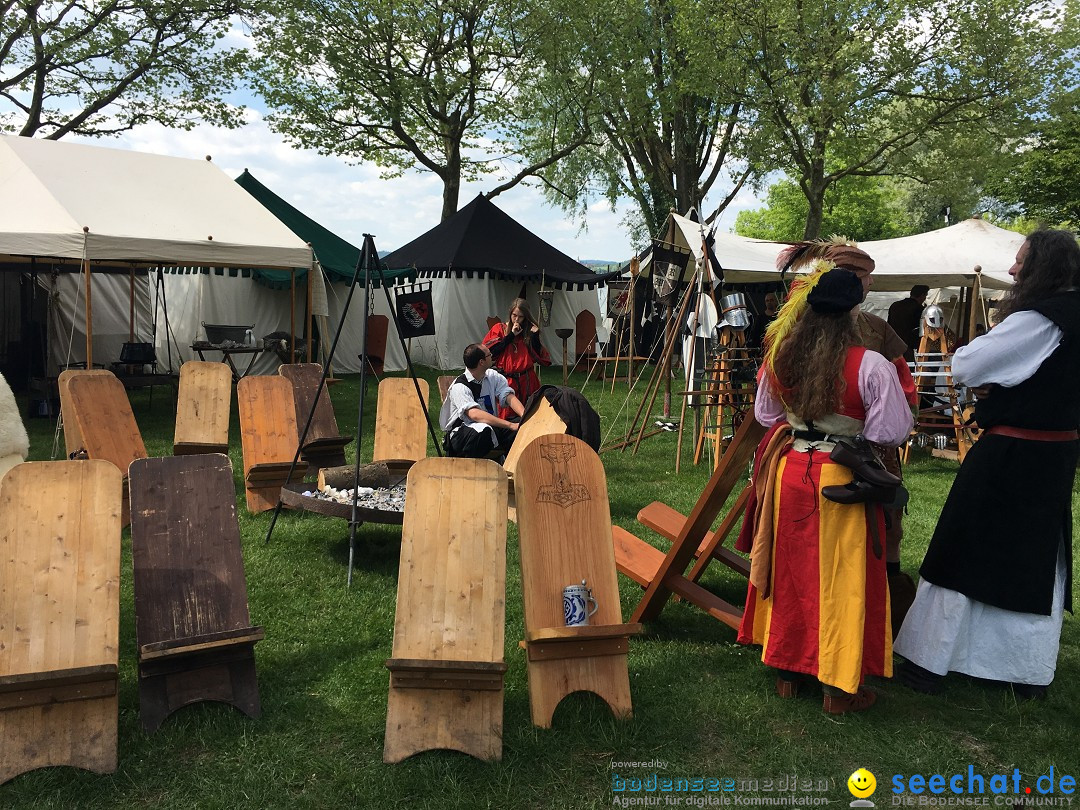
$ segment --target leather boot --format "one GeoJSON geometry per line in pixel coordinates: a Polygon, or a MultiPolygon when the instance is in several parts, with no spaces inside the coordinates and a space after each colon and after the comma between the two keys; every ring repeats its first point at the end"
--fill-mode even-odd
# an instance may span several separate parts
{"type": "Polygon", "coordinates": [[[869,445],[865,445],[866,451],[861,453],[857,448],[842,441],[838,441],[830,453],[829,460],[847,467],[853,471],[857,480],[865,481],[880,487],[897,487],[902,483],[901,478],[887,471],[874,455],[869,445]]]}

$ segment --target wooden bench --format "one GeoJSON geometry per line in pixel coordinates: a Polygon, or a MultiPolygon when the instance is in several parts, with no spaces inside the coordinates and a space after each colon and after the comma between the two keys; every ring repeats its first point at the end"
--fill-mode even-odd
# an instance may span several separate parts
{"type": "Polygon", "coordinates": [[[232,376],[228,367],[224,364],[201,361],[188,361],[182,365],[177,398],[177,409],[173,449],[174,455],[213,453],[227,453],[229,444],[229,427],[232,391],[232,376]]]}
{"type": "Polygon", "coordinates": [[[263,628],[251,626],[231,464],[225,455],[211,454],[136,460],[129,469],[133,515],[131,533],[138,654],[140,715],[144,731],[152,734],[169,714],[184,706],[201,701],[223,701],[256,718],[261,713],[254,658],[254,644],[263,638],[263,628]]]}
{"type": "Polygon", "coordinates": [[[241,378],[236,387],[243,455],[246,501],[248,512],[256,513],[276,508],[282,485],[301,482],[307,468],[306,462],[299,459],[290,477],[289,471],[298,446],[298,438],[292,384],[282,376],[257,376],[241,378]]]}
{"type": "Polygon", "coordinates": [[[657,617],[670,597],[675,595],[695,605],[736,630],[742,617],[742,609],[713,594],[696,582],[712,559],[718,559],[745,576],[749,575],[748,561],[720,545],[741,517],[750,491],[744,490],[715,532],[710,530],[747,467],[765,430],[755,419],[747,418],[742,423],[690,514],[687,518],[664,504],[652,504],[639,511],[639,521],[674,541],[666,554],[618,526],[611,527],[616,562],[619,571],[645,587],[646,591],[632,616],[633,621],[647,621],[657,617]],[[698,560],[690,574],[685,573],[688,565],[696,555],[698,560]]]}
{"type": "Polygon", "coordinates": [[[525,639],[531,719],[535,726],[550,728],[556,708],[564,697],[576,691],[590,691],[600,696],[620,719],[632,714],[627,658],[630,635],[640,632],[641,624],[622,622],[616,567],[611,542],[610,510],[603,467],[597,454],[586,444],[573,436],[551,434],[537,437],[520,453],[514,482],[519,524],[521,572],[525,619],[525,639]],[[582,583],[584,579],[598,604],[590,626],[566,627],[563,609],[562,588],[582,583]]]}
{"type": "Polygon", "coordinates": [[[295,404],[295,415],[298,432],[302,432],[310,414],[311,422],[301,450],[303,458],[312,472],[327,467],[346,465],[345,447],[352,441],[352,437],[340,435],[328,389],[324,385],[320,391],[323,367],[316,363],[282,364],[278,370],[278,374],[291,382],[295,404]]]}
{"type": "Polygon", "coordinates": [[[24,772],[43,767],[65,765],[109,774],[117,769],[118,699],[117,694],[122,478],[115,466],[101,459],[81,462],[33,462],[17,465],[0,480],[0,784],[24,772]]]}
{"type": "Polygon", "coordinates": [[[391,764],[421,751],[439,748],[457,750],[485,760],[501,760],[503,704],[507,480],[501,468],[493,461],[459,458],[429,458],[418,461],[409,472],[407,482],[408,498],[403,522],[392,658],[385,662],[391,673],[383,760],[391,764]]]}
{"type": "Polygon", "coordinates": [[[386,377],[379,384],[374,443],[371,461],[394,460],[398,459],[417,461],[427,456],[428,439],[426,410],[429,396],[429,387],[426,380],[416,379],[424,402],[418,400],[416,387],[411,377],[386,377]]]}

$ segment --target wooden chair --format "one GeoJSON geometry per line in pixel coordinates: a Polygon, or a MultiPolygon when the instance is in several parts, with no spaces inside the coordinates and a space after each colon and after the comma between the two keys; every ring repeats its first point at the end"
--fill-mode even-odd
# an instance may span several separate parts
{"type": "Polygon", "coordinates": [[[389,321],[388,316],[377,314],[369,314],[367,320],[367,334],[365,338],[365,351],[370,371],[378,378],[384,374],[384,364],[389,321]]]}
{"type": "Polygon", "coordinates": [[[256,513],[274,508],[279,500],[281,487],[287,483],[300,482],[307,470],[306,462],[299,460],[292,476],[288,473],[298,445],[294,399],[291,383],[282,376],[243,377],[236,385],[243,455],[246,501],[249,512],[256,513]]]}
{"type": "Polygon", "coordinates": [[[17,465],[0,480],[0,784],[24,772],[42,767],[66,765],[108,774],[116,770],[118,715],[117,684],[121,532],[121,474],[111,463],[97,460],[81,462],[34,462],[17,465]]]}
{"type": "Polygon", "coordinates": [[[582,358],[594,358],[596,354],[597,331],[595,314],[588,310],[583,310],[577,314],[575,322],[575,367],[582,358]]]}
{"type": "Polygon", "coordinates": [[[449,388],[457,378],[459,375],[442,375],[437,377],[437,385],[440,395],[441,401],[445,402],[449,388]]]}
{"type": "Polygon", "coordinates": [[[227,702],[254,718],[261,714],[253,645],[264,637],[262,627],[251,627],[231,464],[225,455],[210,454],[136,460],[131,466],[130,476],[133,517],[131,531],[139,676],[139,700],[142,725],[147,734],[155,731],[169,714],[186,705],[202,701],[227,702]]]}
{"type": "Polygon", "coordinates": [[[545,397],[540,397],[535,407],[527,414],[527,418],[521,423],[510,449],[506,455],[503,466],[509,476],[513,477],[522,454],[528,445],[538,436],[557,434],[565,434],[567,430],[566,424],[545,397]]]}
{"type": "Polygon", "coordinates": [[[489,331],[494,325],[501,323],[501,319],[497,316],[487,316],[486,321],[487,327],[489,331]]]}
{"type": "Polygon", "coordinates": [[[427,380],[417,379],[423,399],[423,404],[419,403],[412,377],[387,377],[379,383],[374,443],[372,461],[400,459],[416,461],[427,456],[427,420],[425,412],[429,395],[429,388],[427,380]]]}
{"type": "Polygon", "coordinates": [[[384,762],[396,762],[421,751],[440,748],[457,750],[485,760],[501,760],[503,706],[507,481],[502,469],[492,461],[461,458],[426,458],[413,465],[407,479],[408,498],[403,525],[392,658],[385,663],[391,672],[384,753],[384,762]]]}
{"type": "Polygon", "coordinates": [[[232,376],[226,364],[201,361],[188,361],[181,366],[177,402],[177,409],[173,450],[175,455],[214,453],[227,453],[229,444],[229,427],[232,391],[232,376]]]}
{"type": "Polygon", "coordinates": [[[531,718],[534,726],[550,727],[555,709],[564,696],[577,691],[591,691],[602,697],[617,717],[630,717],[632,710],[627,663],[628,637],[640,631],[642,625],[622,623],[615,561],[610,540],[610,511],[603,467],[597,454],[581,440],[567,435],[543,435],[530,443],[519,458],[515,479],[520,541],[520,554],[531,718]],[[590,626],[566,627],[562,601],[562,588],[586,581],[598,604],[590,626]]]}
{"type": "Polygon", "coordinates": [[[120,470],[124,483],[122,506],[122,525],[128,526],[130,514],[127,483],[128,467],[133,460],[146,457],[147,453],[124,386],[110,371],[103,374],[80,374],[70,378],[67,384],[71,408],[88,459],[102,459],[110,462],[120,470]]]}
{"type": "Polygon", "coordinates": [[[321,468],[346,465],[345,448],[352,440],[352,436],[340,436],[328,388],[323,387],[316,402],[314,397],[322,379],[323,367],[316,363],[282,364],[278,370],[278,374],[291,382],[295,404],[295,415],[298,433],[302,431],[314,404],[314,414],[302,450],[302,455],[310,470],[314,472],[321,468]]]}
{"type": "Polygon", "coordinates": [[[749,493],[745,490],[716,531],[709,531],[722,510],[727,499],[745,471],[765,430],[755,419],[747,417],[743,421],[689,516],[685,517],[663,504],[652,504],[639,512],[639,520],[674,541],[666,554],[618,526],[611,526],[616,562],[619,571],[646,587],[646,592],[632,615],[632,621],[644,622],[657,617],[673,593],[703,610],[736,630],[742,617],[742,608],[726,601],[697,584],[697,579],[713,558],[718,559],[745,576],[749,575],[748,562],[744,559],[719,545],[741,517],[749,493]],[[684,573],[696,553],[699,561],[689,576],[684,573]]]}
{"type": "Polygon", "coordinates": [[[98,375],[113,375],[110,371],[103,369],[67,369],[60,373],[57,380],[57,384],[61,407],[61,422],[63,426],[66,456],[70,458],[84,450],[82,438],[74,412],[70,392],[70,381],[77,376],[98,375]]]}

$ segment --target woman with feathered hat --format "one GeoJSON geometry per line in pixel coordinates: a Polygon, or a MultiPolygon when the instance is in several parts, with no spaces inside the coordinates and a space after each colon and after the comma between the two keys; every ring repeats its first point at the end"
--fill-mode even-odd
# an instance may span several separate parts
{"type": "Polygon", "coordinates": [[[861,346],[856,318],[864,292],[860,279],[847,265],[847,255],[869,257],[850,244],[828,259],[827,243],[803,243],[788,250],[821,250],[809,274],[797,280],[766,336],[766,359],[760,378],[754,416],[770,430],[757,450],[754,501],[740,541],[743,547],[751,546],[751,580],[738,640],[763,646],[762,661],[778,670],[776,688],[780,697],[792,697],[816,678],[824,689],[823,709],[833,715],[872,707],[877,695],[862,685],[866,675],[891,676],[892,658],[885,559],[881,541],[885,527],[880,504],[838,503],[825,499],[822,488],[850,484],[852,470],[829,459],[837,438],[861,435],[872,442],[895,447],[907,437],[913,421],[894,366],[880,354],[861,346]]]}

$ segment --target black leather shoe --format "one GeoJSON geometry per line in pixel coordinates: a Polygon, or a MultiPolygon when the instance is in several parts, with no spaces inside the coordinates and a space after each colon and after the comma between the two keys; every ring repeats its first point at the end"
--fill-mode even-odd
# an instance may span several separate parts
{"type": "Polygon", "coordinates": [[[887,504],[895,501],[897,488],[893,486],[885,487],[862,481],[854,481],[845,485],[834,485],[823,487],[821,493],[828,500],[843,504],[878,503],[887,504]]]}
{"type": "Polygon", "coordinates": [[[836,443],[829,457],[831,461],[847,467],[853,471],[857,480],[865,481],[880,487],[898,487],[902,482],[900,477],[888,472],[874,456],[872,450],[866,445],[866,452],[862,453],[847,443],[841,441],[836,443]]]}
{"type": "Polygon", "coordinates": [[[898,680],[907,687],[915,691],[926,694],[935,695],[940,694],[943,690],[943,684],[944,676],[929,671],[905,659],[897,665],[895,669],[898,680]]]}

